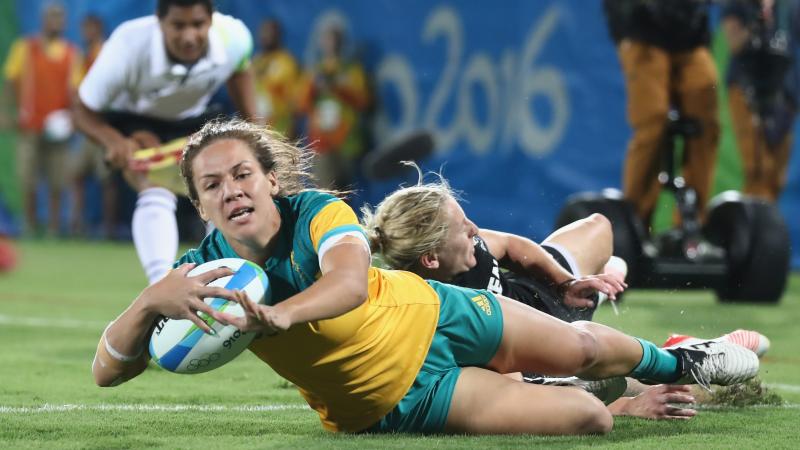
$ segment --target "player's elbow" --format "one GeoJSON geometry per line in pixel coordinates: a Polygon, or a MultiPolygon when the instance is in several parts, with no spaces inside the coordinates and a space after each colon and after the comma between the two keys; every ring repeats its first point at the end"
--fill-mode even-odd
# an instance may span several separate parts
{"type": "Polygon", "coordinates": [[[108,359],[106,355],[96,354],[95,358],[92,365],[92,374],[96,385],[100,387],[114,387],[141,374],[146,368],[148,363],[145,357],[129,363],[123,363],[112,359],[108,359]]]}
{"type": "Polygon", "coordinates": [[[342,285],[342,291],[345,295],[348,303],[353,309],[359,306],[367,299],[368,293],[368,285],[366,277],[356,276],[351,277],[346,277],[342,285]]]}
{"type": "Polygon", "coordinates": [[[114,376],[101,370],[97,370],[94,366],[92,371],[95,384],[99,387],[113,387],[121,384],[123,380],[123,376],[114,376]]]}

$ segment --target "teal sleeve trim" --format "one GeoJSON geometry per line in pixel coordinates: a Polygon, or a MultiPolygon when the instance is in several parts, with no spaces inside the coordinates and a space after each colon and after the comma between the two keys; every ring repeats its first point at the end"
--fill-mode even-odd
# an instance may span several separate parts
{"type": "Polygon", "coordinates": [[[319,249],[323,244],[326,241],[330,238],[339,234],[352,231],[356,231],[362,234],[366,240],[367,236],[363,229],[360,225],[354,224],[349,224],[336,227],[332,229],[325,233],[316,247],[315,250],[318,254],[319,249]]]}

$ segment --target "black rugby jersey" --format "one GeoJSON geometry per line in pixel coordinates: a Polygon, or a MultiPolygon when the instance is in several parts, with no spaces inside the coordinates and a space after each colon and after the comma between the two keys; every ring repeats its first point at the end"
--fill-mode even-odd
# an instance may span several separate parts
{"type": "MultiPolygon", "coordinates": [[[[475,251],[476,265],[470,270],[457,275],[451,280],[451,284],[476,289],[481,289],[513,299],[566,321],[571,322],[577,320],[591,320],[595,308],[579,310],[565,306],[548,282],[541,281],[530,276],[522,275],[501,269],[497,260],[489,251],[486,243],[479,235],[473,237],[475,251]]],[[[557,262],[567,270],[573,272],[563,255],[553,248],[546,246],[542,247],[555,258],[557,262]]]]}
{"type": "MultiPolygon", "coordinates": [[[[501,269],[498,262],[490,252],[486,243],[479,235],[473,237],[475,251],[476,265],[468,271],[457,275],[452,282],[454,284],[475,289],[482,289],[514,299],[533,306],[534,301],[538,295],[537,289],[533,289],[529,282],[521,283],[521,277],[513,273],[501,269]]],[[[537,283],[539,289],[547,289],[546,283],[537,283]]]]}

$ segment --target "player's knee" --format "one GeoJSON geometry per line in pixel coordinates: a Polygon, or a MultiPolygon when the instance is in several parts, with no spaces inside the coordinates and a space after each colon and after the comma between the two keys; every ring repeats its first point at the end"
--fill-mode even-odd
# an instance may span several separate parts
{"type": "Polygon", "coordinates": [[[582,420],[578,425],[578,434],[605,434],[610,432],[613,427],[613,416],[605,405],[599,400],[590,394],[587,394],[587,397],[591,397],[585,402],[584,410],[582,412],[582,420]]]}
{"type": "Polygon", "coordinates": [[[609,258],[613,249],[613,227],[611,222],[605,215],[598,213],[594,213],[587,218],[590,224],[594,242],[599,245],[603,252],[608,254],[609,258]]]}
{"type": "Polygon", "coordinates": [[[612,225],[609,219],[604,215],[600,213],[592,213],[587,219],[591,224],[596,233],[601,234],[606,234],[611,235],[612,231],[612,225]]]}
{"type": "Polygon", "coordinates": [[[595,396],[585,391],[578,389],[574,389],[567,398],[562,400],[562,406],[567,406],[567,412],[561,425],[566,426],[560,430],[560,434],[582,435],[595,434],[604,434],[610,432],[613,426],[613,416],[605,405],[595,396]]]}

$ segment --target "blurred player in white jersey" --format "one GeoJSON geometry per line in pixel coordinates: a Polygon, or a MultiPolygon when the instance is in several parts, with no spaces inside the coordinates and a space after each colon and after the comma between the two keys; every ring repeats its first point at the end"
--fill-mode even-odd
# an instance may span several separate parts
{"type": "Polygon", "coordinates": [[[253,75],[251,71],[252,37],[245,25],[237,19],[213,11],[212,0],[158,0],[156,14],[124,22],[112,33],[80,87],[75,114],[76,125],[88,136],[105,148],[107,161],[115,168],[122,170],[126,181],[139,193],[132,223],[134,242],[142,265],[150,283],[157,281],[169,270],[176,256],[178,244],[178,229],[175,215],[177,200],[175,189],[157,181],[145,171],[133,170],[131,159],[137,150],[155,147],[197,131],[213,114],[208,108],[210,98],[224,83],[240,115],[252,121],[255,115],[253,75]]]}

